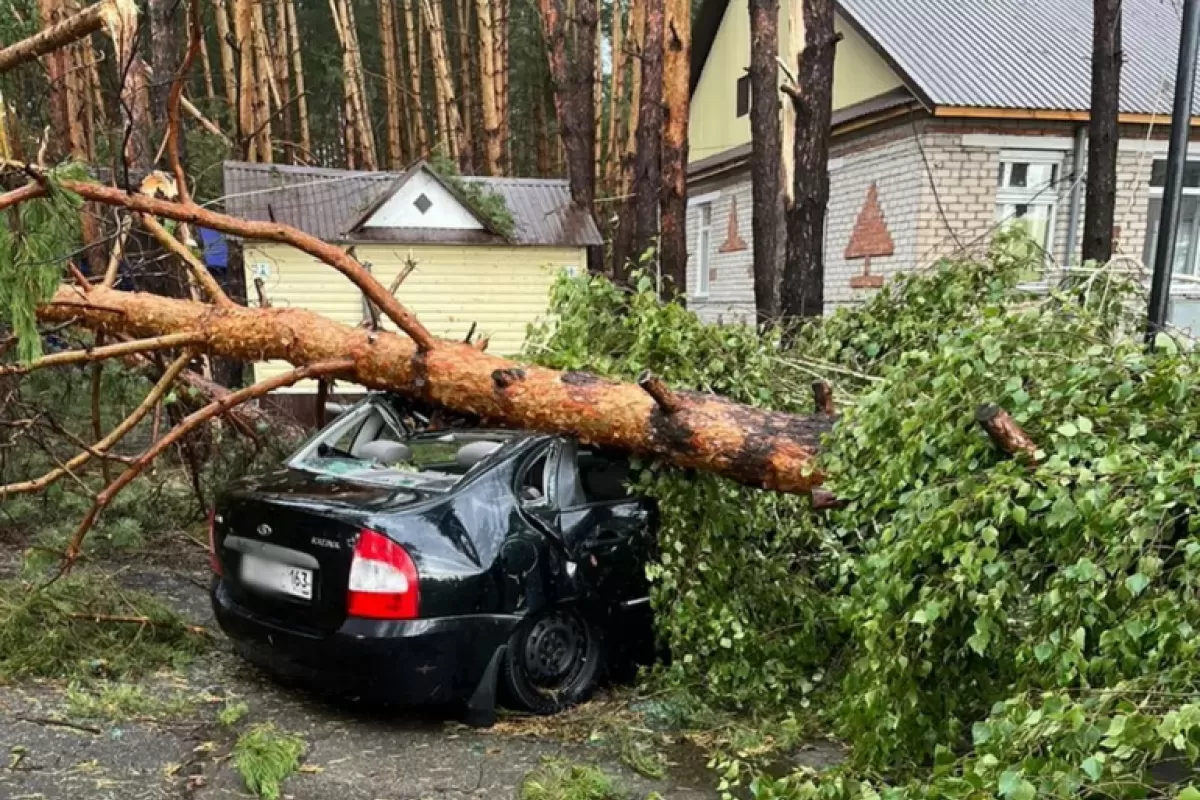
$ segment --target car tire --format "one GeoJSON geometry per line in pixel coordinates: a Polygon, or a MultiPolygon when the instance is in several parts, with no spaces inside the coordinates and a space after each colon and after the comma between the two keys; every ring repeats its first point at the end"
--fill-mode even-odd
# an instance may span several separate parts
{"type": "Polygon", "coordinates": [[[547,609],[526,618],[511,635],[502,664],[501,676],[505,699],[515,708],[541,715],[553,714],[587,700],[600,678],[604,656],[603,642],[599,628],[574,606],[567,605],[547,609]]]}

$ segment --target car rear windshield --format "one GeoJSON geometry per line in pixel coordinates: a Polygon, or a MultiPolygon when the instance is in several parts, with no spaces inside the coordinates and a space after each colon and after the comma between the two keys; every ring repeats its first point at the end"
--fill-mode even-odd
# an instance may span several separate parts
{"type": "Polygon", "coordinates": [[[392,415],[379,404],[369,401],[349,411],[326,427],[302,447],[289,462],[290,466],[312,472],[358,481],[437,491],[447,491],[476,469],[513,438],[511,433],[501,431],[455,430],[429,432],[406,436],[392,415]]]}

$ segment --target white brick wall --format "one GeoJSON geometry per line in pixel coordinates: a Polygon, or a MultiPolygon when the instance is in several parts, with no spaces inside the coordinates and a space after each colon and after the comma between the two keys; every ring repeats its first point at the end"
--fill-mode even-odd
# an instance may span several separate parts
{"type": "MultiPolygon", "coordinates": [[[[940,123],[937,128],[898,126],[871,135],[836,143],[831,152],[831,189],[826,232],[826,310],[867,299],[874,290],[850,288],[850,278],[863,273],[862,259],[848,260],[843,256],[872,181],[877,184],[879,202],[895,248],[893,256],[871,258],[871,274],[886,276],[928,267],[944,257],[985,252],[997,228],[996,215],[997,174],[1004,149],[1020,149],[995,142],[979,143],[978,127],[940,123]]],[[[713,193],[710,265],[715,269],[708,298],[695,297],[697,208],[689,207],[689,304],[704,320],[729,322],[749,320],[754,312],[750,174],[747,166],[734,175],[688,187],[691,196],[713,193]],[[734,253],[718,253],[726,237],[732,198],[737,197],[739,232],[748,249],[734,253]]],[[[1140,258],[1145,246],[1150,171],[1155,155],[1124,150],[1119,153],[1116,223],[1120,230],[1120,252],[1140,258]]],[[[1060,175],[1052,257],[1061,262],[1066,254],[1072,151],[1061,149],[1060,175]]],[[[1019,136],[1054,136],[1057,142],[1071,129],[1036,128],[1029,123],[990,128],[983,140],[1019,136]]]]}

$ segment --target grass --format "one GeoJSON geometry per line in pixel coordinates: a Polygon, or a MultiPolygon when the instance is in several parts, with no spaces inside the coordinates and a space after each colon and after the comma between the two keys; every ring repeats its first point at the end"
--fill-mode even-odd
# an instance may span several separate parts
{"type": "Polygon", "coordinates": [[[272,723],[264,723],[252,727],[237,740],[233,750],[233,761],[248,790],[264,800],[279,800],[281,782],[299,768],[301,756],[306,744],[300,737],[282,732],[272,723]]]}
{"type": "Polygon", "coordinates": [[[201,630],[191,626],[156,599],[144,593],[126,591],[109,578],[83,574],[67,576],[39,590],[37,583],[15,580],[0,581],[0,681],[34,677],[88,678],[97,676],[119,680],[136,677],[164,667],[178,668],[208,647],[209,639],[201,630]],[[111,621],[116,618],[142,621],[111,621]]]}
{"type": "Polygon", "coordinates": [[[248,705],[244,702],[231,703],[227,701],[217,713],[217,720],[222,726],[231,727],[235,725],[243,719],[249,712],[248,705]]]}
{"type": "Polygon", "coordinates": [[[559,760],[548,760],[542,767],[526,776],[520,789],[519,800],[628,800],[629,796],[614,780],[596,767],[571,763],[559,760]]]}
{"type": "Polygon", "coordinates": [[[194,709],[197,702],[196,698],[178,694],[162,697],[155,696],[137,685],[104,683],[98,689],[73,682],[67,689],[68,715],[75,718],[120,721],[134,719],[160,719],[184,716],[194,709]]]}

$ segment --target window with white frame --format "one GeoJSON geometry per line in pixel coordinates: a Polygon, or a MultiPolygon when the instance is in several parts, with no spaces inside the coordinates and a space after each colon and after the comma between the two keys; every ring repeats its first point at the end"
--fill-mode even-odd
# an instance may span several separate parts
{"type": "Polygon", "coordinates": [[[1064,154],[1056,151],[1001,152],[996,199],[996,221],[1002,227],[1018,225],[1048,253],[1053,253],[1056,214],[1059,190],[1058,185],[1064,154]]]}
{"type": "Polygon", "coordinates": [[[697,235],[695,255],[696,259],[696,272],[695,296],[700,297],[708,297],[710,288],[710,273],[712,234],[711,228],[712,218],[712,202],[704,202],[697,204],[697,235]]]}
{"type": "MultiPolygon", "coordinates": [[[[1183,184],[1183,198],[1180,210],[1180,222],[1176,235],[1176,246],[1172,271],[1177,275],[1200,276],[1200,194],[1200,161],[1189,161],[1185,168],[1183,184]]],[[[1166,173],[1166,160],[1157,160],[1153,163],[1150,185],[1150,198],[1148,211],[1146,249],[1144,255],[1146,264],[1153,264],[1156,255],[1166,173]]]]}

